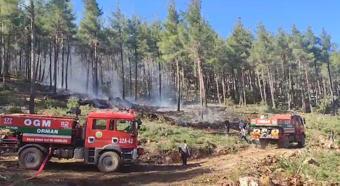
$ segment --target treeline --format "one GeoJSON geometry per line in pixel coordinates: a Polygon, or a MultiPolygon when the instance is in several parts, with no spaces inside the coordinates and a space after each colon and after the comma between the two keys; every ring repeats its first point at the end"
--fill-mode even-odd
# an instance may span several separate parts
{"type": "Polygon", "coordinates": [[[161,100],[170,95],[177,100],[178,111],[183,102],[200,103],[203,107],[210,103],[228,104],[235,103],[240,105],[262,103],[276,109],[294,110],[298,109],[307,112],[320,111],[325,112],[335,108],[340,92],[340,52],[336,50],[329,34],[324,29],[320,35],[315,35],[311,28],[301,32],[294,25],[289,32],[279,29],[275,34],[267,31],[264,25],[258,24],[255,35],[238,20],[231,34],[225,39],[220,37],[202,16],[200,0],[192,0],[187,11],[180,14],[176,9],[174,1],[170,1],[167,18],[162,22],[149,23],[136,16],[126,17],[117,6],[108,21],[102,18],[102,12],[95,0],[84,0],[85,10],[79,26],[76,25],[71,4],[68,0],[1,0],[0,5],[1,35],[1,66],[2,84],[6,87],[6,80],[11,75],[19,76],[32,81],[31,111],[34,110],[34,82],[47,82],[55,93],[58,86],[69,90],[69,77],[76,68],[72,68],[72,59],[76,54],[87,69],[84,75],[87,90],[94,90],[95,95],[104,91],[110,86],[104,78],[109,69],[117,71],[120,76],[108,80],[120,82],[119,92],[122,98],[147,99],[156,99],[161,100]]]}

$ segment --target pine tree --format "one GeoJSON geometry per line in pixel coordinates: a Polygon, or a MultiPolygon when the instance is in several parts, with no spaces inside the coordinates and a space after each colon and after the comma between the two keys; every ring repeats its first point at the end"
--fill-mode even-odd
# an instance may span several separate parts
{"type": "Polygon", "coordinates": [[[98,95],[99,84],[98,77],[98,50],[100,38],[101,30],[100,16],[102,15],[102,11],[100,10],[96,1],[97,0],[86,0],[84,1],[85,5],[85,11],[84,16],[80,23],[78,34],[79,34],[79,38],[82,44],[87,47],[90,51],[90,57],[89,57],[91,65],[93,68],[92,74],[93,78],[93,88],[95,92],[96,95],[98,95]]]}
{"type": "Polygon", "coordinates": [[[125,99],[126,93],[124,64],[124,50],[127,40],[127,31],[126,33],[127,22],[119,7],[118,6],[116,10],[113,14],[113,16],[111,20],[111,28],[113,36],[113,39],[112,44],[117,46],[113,47],[116,48],[118,52],[120,57],[121,67],[121,73],[122,93],[122,98],[125,99]]]}
{"type": "Polygon", "coordinates": [[[174,1],[171,1],[168,8],[168,15],[166,20],[164,24],[164,30],[161,37],[160,48],[162,54],[162,58],[167,62],[172,64],[175,63],[176,67],[177,100],[177,111],[180,111],[181,99],[181,88],[180,65],[180,61],[182,57],[183,53],[183,46],[180,40],[179,31],[179,26],[180,22],[179,20],[179,16],[176,9],[174,1]]]}
{"type": "Polygon", "coordinates": [[[333,84],[333,79],[331,70],[330,59],[330,51],[332,46],[331,42],[331,38],[325,30],[323,28],[323,30],[320,37],[321,41],[321,53],[322,59],[321,59],[327,66],[328,77],[330,88],[330,93],[332,100],[332,113],[335,114],[336,110],[335,112],[336,107],[335,104],[335,100],[333,84]]]}
{"type": "Polygon", "coordinates": [[[291,65],[292,57],[292,51],[290,47],[289,46],[289,36],[281,29],[279,29],[278,33],[275,37],[274,45],[274,60],[277,59],[281,64],[280,63],[281,68],[281,72],[278,76],[279,84],[279,89],[282,89],[281,94],[281,96],[285,97],[287,104],[287,110],[291,110],[292,106],[292,98],[293,94],[292,83],[292,69],[291,65]]]}
{"type": "Polygon", "coordinates": [[[0,15],[1,33],[1,38],[0,45],[1,43],[0,52],[0,72],[2,75],[2,79],[3,87],[6,87],[6,79],[8,75],[8,71],[9,63],[8,58],[6,58],[7,54],[10,50],[10,42],[11,33],[13,30],[14,24],[14,20],[18,13],[18,9],[17,8],[18,4],[18,0],[3,0],[1,1],[0,2],[0,15]],[[7,49],[6,46],[6,40],[8,41],[7,44],[7,49]]]}
{"type": "MultiPolygon", "coordinates": [[[[134,18],[128,20],[127,27],[127,33],[128,35],[127,44],[129,52],[131,53],[133,57],[132,57],[135,63],[134,73],[135,77],[134,91],[134,97],[136,101],[138,97],[138,62],[140,58],[139,52],[139,48],[138,48],[140,44],[138,39],[140,38],[139,33],[140,35],[140,25],[141,25],[140,21],[138,17],[132,17],[134,18]]],[[[132,68],[130,65],[130,73],[129,77],[130,87],[132,87],[132,68]]]]}
{"type": "Polygon", "coordinates": [[[234,84],[233,89],[233,96],[234,100],[239,100],[239,104],[244,104],[246,100],[245,97],[244,74],[247,69],[249,65],[248,63],[248,59],[250,55],[250,51],[252,46],[252,41],[253,39],[251,33],[245,29],[240,19],[238,21],[231,35],[227,40],[227,45],[229,52],[229,57],[231,69],[231,72],[234,84]]]}
{"type": "Polygon", "coordinates": [[[204,66],[205,54],[210,48],[205,48],[208,41],[206,35],[205,31],[207,31],[207,24],[204,20],[201,15],[201,0],[192,0],[188,11],[186,15],[187,28],[187,40],[181,41],[185,46],[190,58],[196,63],[197,67],[199,89],[200,101],[201,106],[207,107],[206,86],[204,81],[205,77],[203,67],[204,66]]]}

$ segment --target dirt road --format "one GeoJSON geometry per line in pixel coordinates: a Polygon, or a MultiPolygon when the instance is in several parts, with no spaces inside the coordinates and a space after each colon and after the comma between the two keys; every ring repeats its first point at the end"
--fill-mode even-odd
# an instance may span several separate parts
{"type": "MultiPolygon", "coordinates": [[[[52,160],[46,167],[46,169],[39,177],[24,183],[30,183],[34,185],[83,185],[139,185],[143,184],[160,185],[167,185],[171,184],[175,185],[192,184],[212,184],[222,182],[229,176],[238,176],[240,172],[235,172],[235,167],[241,168],[247,164],[251,164],[268,156],[273,155],[291,154],[300,150],[296,149],[281,149],[269,148],[265,150],[253,148],[252,147],[235,154],[216,156],[198,160],[190,161],[190,165],[183,167],[177,164],[167,165],[150,165],[142,163],[138,165],[122,167],[121,172],[104,174],[97,171],[96,167],[82,164],[82,162],[66,161],[60,161],[52,160]]],[[[36,172],[19,169],[15,159],[12,155],[11,157],[2,157],[0,161],[0,185],[7,185],[13,181],[19,185],[23,184],[22,180],[31,176],[36,172]]]]}

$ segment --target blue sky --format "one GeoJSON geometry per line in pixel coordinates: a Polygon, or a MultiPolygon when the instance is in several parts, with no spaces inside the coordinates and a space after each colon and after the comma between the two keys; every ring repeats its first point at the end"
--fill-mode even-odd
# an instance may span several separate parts
{"type": "MultiPolygon", "coordinates": [[[[247,28],[254,32],[258,23],[263,23],[269,31],[276,32],[279,27],[289,32],[291,27],[294,23],[299,29],[304,31],[308,26],[312,27],[315,34],[319,34],[323,27],[332,36],[332,40],[340,47],[340,0],[202,0],[202,14],[206,20],[208,20],[210,24],[222,37],[226,37],[230,34],[237,19],[240,17],[247,28]]],[[[119,4],[124,14],[128,16],[137,15],[147,21],[162,20],[166,18],[167,12],[168,0],[119,0],[119,4]]],[[[117,4],[118,0],[97,0],[98,3],[104,14],[102,18],[106,19],[111,16],[117,4]]],[[[77,18],[78,23],[84,11],[83,0],[72,0],[77,18]]],[[[187,8],[190,0],[176,0],[177,9],[184,12],[187,8]]]]}

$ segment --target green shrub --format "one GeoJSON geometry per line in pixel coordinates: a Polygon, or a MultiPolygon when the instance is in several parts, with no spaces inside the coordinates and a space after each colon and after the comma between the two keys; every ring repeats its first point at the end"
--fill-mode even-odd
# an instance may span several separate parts
{"type": "Polygon", "coordinates": [[[80,106],[79,103],[79,99],[74,97],[72,97],[68,99],[67,103],[67,107],[68,109],[77,108],[80,106]]]}
{"type": "Polygon", "coordinates": [[[153,152],[156,151],[167,152],[176,151],[179,144],[183,143],[184,140],[186,140],[189,146],[195,151],[211,153],[215,152],[215,149],[223,149],[227,150],[232,149],[238,149],[238,147],[241,143],[238,142],[239,140],[237,136],[229,136],[222,134],[211,134],[203,130],[189,128],[171,125],[164,123],[152,121],[144,121],[139,132],[141,141],[148,142],[145,146],[148,150],[153,152]]]}
{"type": "Polygon", "coordinates": [[[317,112],[319,113],[326,114],[330,113],[330,112],[332,108],[332,98],[329,96],[321,99],[319,104],[316,109],[317,112]]]}
{"type": "Polygon", "coordinates": [[[47,109],[61,107],[65,107],[65,103],[62,101],[57,100],[48,98],[44,99],[39,100],[41,99],[39,99],[35,101],[36,106],[38,110],[43,109],[47,109]]]}
{"type": "Polygon", "coordinates": [[[7,113],[11,114],[16,113],[22,113],[22,111],[20,107],[18,107],[14,106],[14,107],[9,108],[7,112],[7,113]]]}
{"type": "Polygon", "coordinates": [[[280,168],[290,175],[294,175],[298,174],[303,176],[306,179],[317,181],[327,181],[336,183],[340,183],[340,176],[337,171],[340,165],[340,156],[339,152],[333,151],[330,152],[324,151],[313,150],[308,152],[306,151],[296,157],[280,157],[276,168],[280,168]],[[312,159],[312,164],[308,161],[312,159]]]}
{"type": "Polygon", "coordinates": [[[17,97],[17,96],[13,91],[9,90],[3,90],[1,91],[0,92],[0,105],[12,105],[21,106],[25,105],[25,100],[23,98],[19,97],[17,97]]]}

